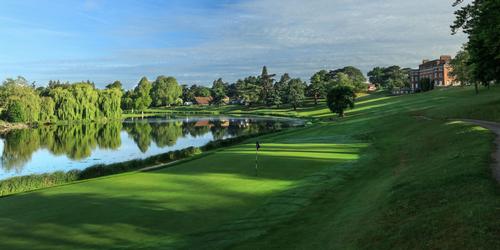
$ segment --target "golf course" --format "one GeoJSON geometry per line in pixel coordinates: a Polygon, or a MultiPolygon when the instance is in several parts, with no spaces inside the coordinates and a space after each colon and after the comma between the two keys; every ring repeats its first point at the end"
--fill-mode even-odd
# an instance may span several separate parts
{"type": "Polygon", "coordinates": [[[274,108],[206,107],[210,112],[286,116],[303,118],[312,121],[303,127],[287,129],[248,140],[240,144],[205,152],[151,171],[137,171],[97,178],[8,196],[0,198],[0,249],[498,249],[500,245],[500,188],[492,172],[495,135],[491,131],[460,120],[471,119],[500,122],[500,86],[493,86],[476,94],[473,87],[444,88],[424,93],[396,96],[378,92],[357,98],[355,107],[347,111],[344,118],[337,118],[322,101],[317,106],[311,102],[295,111],[290,107],[274,108]],[[257,169],[255,142],[260,142],[257,169]]]}

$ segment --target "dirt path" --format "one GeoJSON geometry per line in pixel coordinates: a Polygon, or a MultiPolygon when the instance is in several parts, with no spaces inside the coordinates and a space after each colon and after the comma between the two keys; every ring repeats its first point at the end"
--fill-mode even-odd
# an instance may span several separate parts
{"type": "Polygon", "coordinates": [[[495,143],[496,146],[494,152],[492,152],[492,156],[494,160],[492,167],[493,171],[493,174],[496,180],[500,183],[500,123],[479,120],[467,119],[461,119],[461,122],[462,121],[480,126],[484,128],[488,129],[496,134],[495,143]]]}

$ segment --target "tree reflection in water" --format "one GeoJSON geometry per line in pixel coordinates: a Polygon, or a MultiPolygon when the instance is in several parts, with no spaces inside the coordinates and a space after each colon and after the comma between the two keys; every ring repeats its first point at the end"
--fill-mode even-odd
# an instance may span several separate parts
{"type": "Polygon", "coordinates": [[[82,123],[63,125],[46,125],[30,129],[12,131],[0,136],[3,141],[3,150],[1,160],[3,171],[21,171],[26,163],[31,160],[33,153],[40,149],[45,149],[51,154],[56,156],[63,155],[74,161],[89,158],[96,148],[118,151],[122,145],[121,136],[121,131],[125,131],[142,153],[147,152],[153,142],[160,148],[174,146],[180,137],[191,137],[195,138],[211,134],[215,140],[278,129],[288,126],[290,121],[282,120],[266,120],[250,118],[219,118],[215,118],[154,119],[140,119],[102,123],[82,123]]]}

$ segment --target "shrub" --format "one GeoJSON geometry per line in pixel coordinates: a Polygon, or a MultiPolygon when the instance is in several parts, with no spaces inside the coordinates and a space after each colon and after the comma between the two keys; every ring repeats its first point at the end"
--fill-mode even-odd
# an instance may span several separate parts
{"type": "Polygon", "coordinates": [[[424,92],[429,91],[433,89],[434,89],[434,82],[432,81],[428,78],[423,78],[419,80],[419,82],[420,90],[424,92]]]}
{"type": "Polygon", "coordinates": [[[11,100],[9,103],[5,112],[5,117],[7,121],[12,122],[23,122],[27,121],[27,112],[23,104],[20,100],[16,99],[17,100],[11,100]]]}

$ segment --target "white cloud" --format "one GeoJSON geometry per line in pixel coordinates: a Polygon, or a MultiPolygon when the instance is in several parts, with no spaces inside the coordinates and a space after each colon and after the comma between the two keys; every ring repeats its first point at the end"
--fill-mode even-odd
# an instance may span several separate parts
{"type": "MultiPolygon", "coordinates": [[[[174,75],[182,82],[209,84],[214,78],[223,77],[229,81],[259,72],[262,65],[267,65],[270,70],[280,74],[285,72],[307,79],[313,72],[323,68],[331,69],[348,65],[359,67],[365,72],[374,66],[398,64],[405,67],[416,67],[421,59],[437,57],[441,54],[454,54],[464,41],[464,36],[451,36],[449,27],[454,17],[450,1],[423,0],[417,1],[385,0],[256,0],[226,5],[224,9],[203,13],[198,10],[177,13],[173,18],[171,12],[165,12],[165,16],[145,16],[141,18],[131,17],[123,23],[127,25],[113,31],[111,35],[128,37],[143,36],[153,37],[158,34],[168,32],[175,26],[200,35],[204,41],[184,46],[161,48],[135,48],[112,50],[93,61],[50,62],[43,67],[28,66],[40,78],[80,79],[84,76],[102,84],[118,78],[132,86],[143,74],[151,78],[161,74],[174,75]]],[[[86,1],[86,8],[97,8],[97,1],[86,1]]]]}

